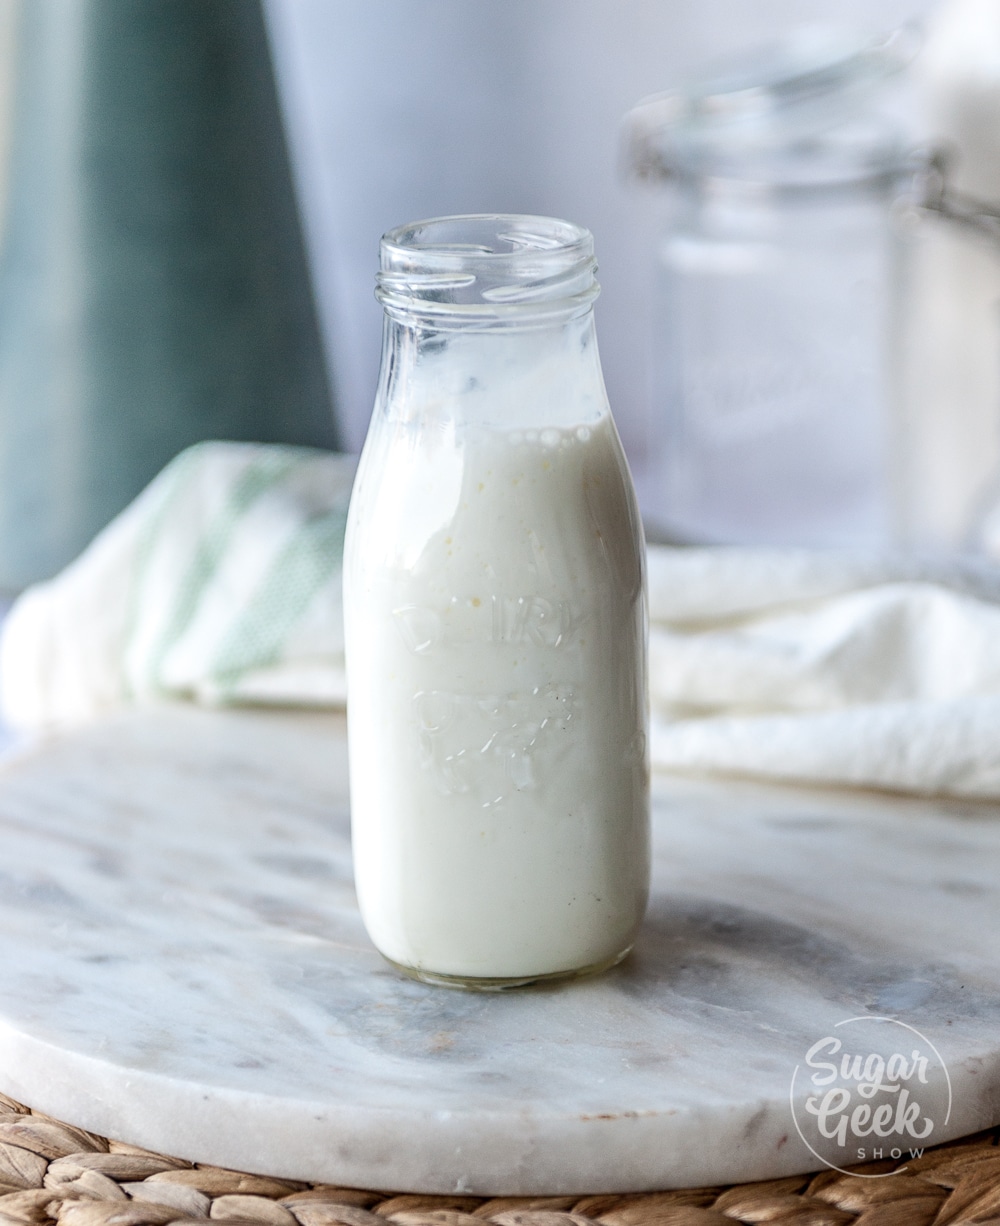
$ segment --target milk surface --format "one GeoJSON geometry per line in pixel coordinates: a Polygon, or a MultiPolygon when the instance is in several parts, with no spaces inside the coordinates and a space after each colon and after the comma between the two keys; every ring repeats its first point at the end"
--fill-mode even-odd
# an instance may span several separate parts
{"type": "MultiPolygon", "coordinates": [[[[630,947],[645,907],[648,879],[648,781],[644,660],[645,620],[641,538],[631,482],[607,404],[552,383],[548,417],[563,425],[513,429],[492,419],[541,420],[537,377],[499,413],[456,414],[450,368],[409,386],[410,395],[372,424],[352,503],[345,563],[345,625],[348,655],[351,788],[356,881],[362,916],[375,945],[393,961],[428,973],[473,978],[513,978],[558,973],[610,961],[630,947]]],[[[462,395],[491,403],[489,387],[464,379],[462,395]]]]}

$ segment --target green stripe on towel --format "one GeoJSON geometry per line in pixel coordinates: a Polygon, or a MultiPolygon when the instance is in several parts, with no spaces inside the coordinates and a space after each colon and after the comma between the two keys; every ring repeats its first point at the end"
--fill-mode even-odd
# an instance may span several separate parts
{"type": "Polygon", "coordinates": [[[133,672],[130,668],[134,637],[139,621],[141,594],[151,558],[165,526],[169,521],[173,508],[186,490],[192,476],[198,472],[205,444],[198,444],[187,449],[174,458],[161,475],[162,488],[159,504],[143,526],[137,547],[136,560],[127,598],[128,608],[125,616],[121,662],[121,690],[127,701],[134,701],[136,697],[133,672]]]}
{"type": "MultiPolygon", "coordinates": [[[[296,451],[271,449],[256,455],[236,480],[226,504],[212,523],[207,526],[193,551],[189,567],[178,585],[172,613],[167,626],[149,657],[145,670],[147,682],[162,692],[166,690],[163,680],[162,672],[166,658],[188,628],[197,612],[205,587],[214,576],[240,522],[257,500],[285,478],[300,461],[296,451]]],[[[141,587],[144,575],[140,575],[137,587],[141,587]]]]}
{"type": "Polygon", "coordinates": [[[342,561],[347,512],[345,507],[334,509],[307,522],[279,556],[242,613],[223,640],[213,665],[212,675],[222,699],[234,689],[243,674],[252,669],[265,667],[277,660],[290,632],[317,593],[342,561]]]}

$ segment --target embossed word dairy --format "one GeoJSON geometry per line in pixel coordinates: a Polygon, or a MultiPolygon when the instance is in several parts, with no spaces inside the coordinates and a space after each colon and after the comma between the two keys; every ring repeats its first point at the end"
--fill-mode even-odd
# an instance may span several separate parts
{"type": "Polygon", "coordinates": [[[442,612],[427,606],[407,604],[393,610],[393,617],[403,642],[414,655],[425,655],[437,648],[479,640],[489,644],[528,644],[539,647],[559,647],[583,626],[584,618],[568,600],[551,600],[537,594],[521,595],[492,594],[488,599],[489,622],[482,624],[464,622],[459,615],[464,604],[475,610],[484,607],[481,597],[464,598],[452,595],[442,612]]]}
{"type": "Polygon", "coordinates": [[[933,1044],[915,1028],[896,1019],[864,1017],[846,1019],[811,1045],[792,1076],[790,1103],[794,1123],[801,1139],[823,1163],[840,1171],[844,1165],[890,1158],[896,1160],[922,1156],[925,1146],[936,1142],[951,1113],[951,1087],[947,1069],[933,1044]]]}

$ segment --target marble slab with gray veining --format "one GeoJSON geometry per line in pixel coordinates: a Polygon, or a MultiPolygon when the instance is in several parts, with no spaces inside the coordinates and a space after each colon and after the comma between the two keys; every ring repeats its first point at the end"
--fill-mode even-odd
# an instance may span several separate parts
{"type": "Polygon", "coordinates": [[[1000,1122],[1000,807],[675,780],[657,782],[654,893],[642,939],[626,964],[591,981],[487,996],[427,986],[399,977],[371,948],[358,917],[351,880],[344,730],[339,718],[169,708],[124,717],[43,746],[7,765],[0,777],[0,1090],[74,1124],[193,1160],[305,1180],[403,1190],[517,1194],[635,1190],[749,1180],[815,1169],[819,1163],[795,1128],[808,1086],[789,1089],[811,1044],[851,1017],[891,1017],[919,1031],[939,1055],[951,1081],[950,1110],[940,1078],[925,1089],[936,1142],[1000,1122]]]}

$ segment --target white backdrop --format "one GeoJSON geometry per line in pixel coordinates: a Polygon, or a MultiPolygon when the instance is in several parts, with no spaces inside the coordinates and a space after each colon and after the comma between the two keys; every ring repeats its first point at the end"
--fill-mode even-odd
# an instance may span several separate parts
{"type": "Polygon", "coordinates": [[[553,214],[584,224],[594,231],[603,290],[598,306],[599,339],[609,392],[626,448],[634,461],[640,457],[649,426],[645,383],[646,273],[651,235],[651,197],[622,180],[618,151],[620,116],[642,96],[667,87],[705,61],[751,47],[794,24],[831,21],[875,32],[927,11],[929,0],[265,0],[289,130],[344,445],[358,451],[367,426],[379,360],[380,311],[371,296],[380,234],[400,222],[447,213],[496,210],[553,214]]]}

